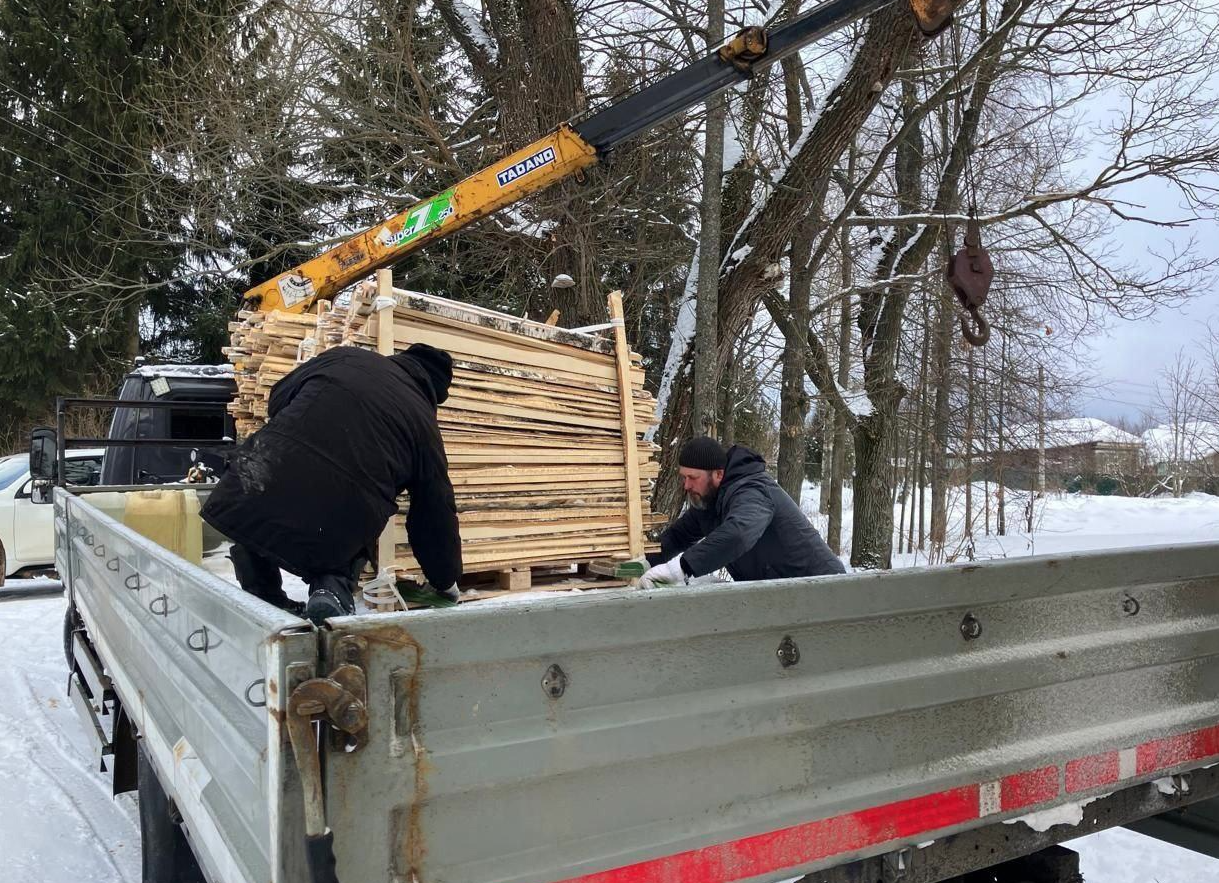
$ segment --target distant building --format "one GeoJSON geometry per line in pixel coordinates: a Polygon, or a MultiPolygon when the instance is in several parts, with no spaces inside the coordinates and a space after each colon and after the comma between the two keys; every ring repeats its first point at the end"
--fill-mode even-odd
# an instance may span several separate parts
{"type": "MultiPolygon", "coordinates": [[[[1082,417],[1051,420],[1045,422],[1045,464],[1047,487],[1061,488],[1079,477],[1113,476],[1136,476],[1143,467],[1143,444],[1140,438],[1097,418],[1082,417]]],[[[989,471],[993,476],[1001,469],[1004,474],[1004,482],[1010,486],[1034,486],[1038,469],[1039,448],[1037,423],[1015,426],[1005,434],[1005,449],[1002,455],[992,449],[988,458],[989,471]]]]}

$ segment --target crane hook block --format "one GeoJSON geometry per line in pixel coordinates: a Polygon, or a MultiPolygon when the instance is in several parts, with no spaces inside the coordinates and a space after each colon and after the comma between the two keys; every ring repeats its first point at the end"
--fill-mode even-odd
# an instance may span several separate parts
{"type": "Polygon", "coordinates": [[[926,38],[934,36],[951,24],[954,9],[959,4],[959,0],[909,0],[909,5],[920,29],[926,38]]]}
{"type": "Polygon", "coordinates": [[[744,73],[749,73],[751,66],[766,54],[768,47],[768,39],[766,30],[758,26],[751,26],[743,29],[719,47],[717,54],[720,59],[744,73]]]}
{"type": "Polygon", "coordinates": [[[962,316],[961,322],[962,332],[966,340],[976,346],[984,345],[990,336],[989,325],[979,312],[985,301],[993,280],[994,269],[987,250],[981,245],[980,230],[976,217],[971,217],[968,222],[963,246],[949,260],[947,268],[947,278],[961,306],[972,318],[975,328],[971,330],[962,316]]]}

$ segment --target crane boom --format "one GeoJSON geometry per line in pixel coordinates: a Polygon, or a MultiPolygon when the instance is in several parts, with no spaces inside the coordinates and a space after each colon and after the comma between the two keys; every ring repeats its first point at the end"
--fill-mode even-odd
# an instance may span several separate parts
{"type": "MultiPolygon", "coordinates": [[[[319,299],[329,299],[375,270],[392,265],[414,251],[500,209],[517,202],[591,166],[622,143],[711,98],[818,39],[891,4],[894,0],[829,0],[770,30],[755,26],[744,29],[707,56],[578,121],[561,123],[554,131],[457,183],[453,187],[422,201],[288,271],[251,288],[245,295],[246,302],[265,311],[305,312],[319,299]]],[[[933,35],[946,27],[959,0],[900,0],[908,5],[924,34],[933,35]]]]}

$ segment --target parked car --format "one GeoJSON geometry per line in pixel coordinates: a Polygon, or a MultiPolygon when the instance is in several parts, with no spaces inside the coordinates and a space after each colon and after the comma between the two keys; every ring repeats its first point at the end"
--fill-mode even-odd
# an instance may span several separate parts
{"type": "MultiPolygon", "coordinates": [[[[54,531],[52,506],[34,504],[31,499],[31,480],[28,454],[0,458],[0,544],[4,575],[10,576],[24,569],[40,566],[51,567],[54,562],[54,531]]],[[[103,454],[102,448],[66,451],[65,479],[68,484],[79,486],[97,486],[100,482],[103,454]]]]}

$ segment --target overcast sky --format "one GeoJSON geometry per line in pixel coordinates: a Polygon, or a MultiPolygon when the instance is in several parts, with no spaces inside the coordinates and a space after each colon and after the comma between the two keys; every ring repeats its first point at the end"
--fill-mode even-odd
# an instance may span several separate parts
{"type": "MultiPolygon", "coordinates": [[[[1154,410],[1154,385],[1161,371],[1170,366],[1180,348],[1194,348],[1206,338],[1208,323],[1219,324],[1219,276],[1215,276],[1186,303],[1177,308],[1163,307],[1150,319],[1134,321],[1110,320],[1107,334],[1094,339],[1086,366],[1105,387],[1081,393],[1079,400],[1080,414],[1111,420],[1121,417],[1136,421],[1148,410],[1154,410]]],[[[1139,255],[1151,266],[1158,265],[1152,253],[1168,253],[1170,237],[1183,248],[1192,236],[1196,255],[1219,259],[1219,225],[1208,221],[1192,224],[1188,230],[1173,231],[1125,221],[1116,233],[1126,254],[1139,255]]],[[[1178,195],[1165,186],[1149,184],[1137,190],[1126,191],[1127,198],[1146,205],[1149,213],[1159,218],[1183,217],[1178,195]]]]}

